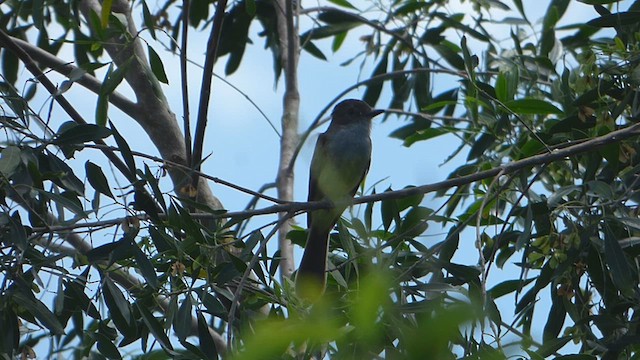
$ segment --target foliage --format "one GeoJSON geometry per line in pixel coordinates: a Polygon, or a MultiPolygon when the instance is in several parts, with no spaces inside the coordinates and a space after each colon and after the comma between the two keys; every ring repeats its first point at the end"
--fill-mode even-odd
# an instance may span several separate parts
{"type": "MultiPolygon", "coordinates": [[[[466,358],[501,359],[517,354],[535,359],[574,354],[573,359],[638,357],[638,274],[639,224],[637,206],[639,142],[633,136],[515,172],[464,182],[455,181],[471,174],[558,151],[618,131],[633,131],[640,109],[638,78],[640,63],[640,2],[551,0],[540,25],[527,17],[522,2],[472,1],[473,13],[452,13],[446,1],[380,1],[378,11],[360,12],[360,4],[334,0],[327,7],[298,9],[315,22],[299,34],[303,51],[324,62],[327,42],[339,53],[351,31],[366,29],[361,51],[344,65],[373,62],[363,99],[372,105],[390,97],[387,108],[408,122],[390,134],[408,147],[440,136],[458,140],[459,146],[445,161],[466,152],[466,159],[433,194],[445,204],[437,210],[426,207],[420,190],[409,196],[390,196],[364,204],[363,216],[342,219],[331,239],[329,286],[323,299],[311,307],[296,298],[289,280],[277,280],[279,257],[265,249],[277,226],[251,228],[252,211],[229,213],[171,191],[185,184],[167,184],[164,168],[147,165],[158,159],[135,152],[131,135],[106,120],[121,82],[132,80],[136,58],[111,61],[104,50],[116,39],[125,49],[137,40],[122,23],[116,1],[102,1],[102,13],[82,11],[76,1],[29,1],[4,2],[1,29],[15,38],[28,40],[55,56],[64,47],[72,47],[78,70],[68,76],[69,86],[110,63],[97,94],[95,124],[61,123],[57,131],[33,104],[40,77],[24,80],[18,53],[2,48],[2,121],[5,137],[0,159],[1,229],[0,352],[5,357],[31,356],[36,349],[81,358],[217,358],[226,352],[239,359],[309,357],[323,351],[333,358],[466,358]],[[110,142],[130,174],[110,174],[94,161],[85,161],[84,170],[72,159],[80,153],[113,150],[95,143],[104,139],[110,142]],[[592,20],[561,27],[570,6],[594,8],[592,20]],[[459,264],[459,248],[477,246],[478,259],[459,264]],[[438,225],[446,230],[436,243],[423,240],[424,232],[438,225]],[[131,215],[125,218],[110,217],[108,209],[124,209],[131,215]],[[495,13],[507,9],[519,16],[497,19],[495,13]],[[444,89],[434,83],[453,78],[456,84],[444,89]],[[497,270],[516,264],[520,272],[506,274],[497,270]],[[497,39],[496,26],[510,35],[509,40],[497,39]],[[543,323],[543,335],[539,339],[534,326],[543,323]]],[[[219,47],[227,75],[241,70],[246,45],[260,39],[271,53],[276,81],[282,72],[274,2],[245,0],[228,5],[219,47]],[[259,38],[249,39],[250,26],[260,26],[259,38]]],[[[149,59],[146,73],[158,99],[167,71],[157,51],[160,30],[174,37],[167,47],[178,54],[184,9],[170,0],[155,9],[143,0],[132,4],[153,40],[146,47],[149,59]]],[[[187,25],[201,31],[211,25],[213,2],[192,1],[187,25]]],[[[304,244],[303,228],[288,233],[293,243],[304,244]]],[[[187,171],[178,164],[164,163],[165,167],[187,171]]],[[[64,97],[65,85],[50,100],[64,97]]]]}

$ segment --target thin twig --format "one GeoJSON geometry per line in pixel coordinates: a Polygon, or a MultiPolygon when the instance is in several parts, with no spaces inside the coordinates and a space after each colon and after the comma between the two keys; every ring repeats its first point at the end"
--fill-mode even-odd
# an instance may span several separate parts
{"type": "MultiPolygon", "coordinates": [[[[594,150],[597,148],[640,135],[640,123],[579,143],[575,145],[512,162],[487,170],[464,176],[424,185],[359,197],[352,201],[335,204],[340,206],[375,202],[393,199],[399,199],[465,185],[485,179],[494,177],[499,174],[507,175],[526,168],[546,164],[565,159],[571,156],[594,150]]],[[[212,214],[199,213],[190,215],[195,218],[204,219],[235,218],[247,218],[255,216],[279,213],[297,213],[321,209],[328,209],[335,205],[327,201],[316,201],[314,202],[291,202],[284,204],[270,206],[265,208],[234,212],[224,212],[212,214]]],[[[77,228],[90,225],[73,224],[68,226],[77,228]]],[[[34,231],[47,231],[42,228],[34,228],[34,231]]],[[[104,221],[100,222],[100,226],[105,225],[104,221]]],[[[140,220],[146,220],[143,215],[140,220]]],[[[113,220],[112,224],[120,221],[113,220]]],[[[90,226],[96,226],[94,222],[90,226]]]]}
{"type": "Polygon", "coordinates": [[[231,308],[230,308],[227,326],[227,343],[229,348],[232,349],[233,324],[235,319],[235,315],[237,307],[240,301],[240,295],[248,278],[257,262],[264,251],[269,240],[271,238],[277,233],[281,226],[293,216],[291,212],[279,217],[277,225],[272,228],[267,236],[262,240],[259,248],[252,257],[239,282],[233,296],[231,308]]]}
{"type": "Polygon", "coordinates": [[[189,101],[188,86],[187,82],[188,78],[187,67],[187,54],[189,22],[189,13],[190,5],[189,0],[183,0],[182,17],[182,32],[180,54],[181,86],[183,111],[183,128],[185,141],[186,163],[188,164],[192,164],[191,134],[190,117],[189,101]]]}
{"type": "MultiPolygon", "coordinates": [[[[205,130],[208,119],[208,110],[210,101],[213,69],[217,56],[219,41],[224,19],[227,0],[219,0],[217,3],[210,35],[208,41],[204,67],[202,79],[202,83],[195,131],[191,166],[194,170],[199,171],[201,167],[205,130]]],[[[191,184],[197,190],[198,178],[198,174],[194,172],[191,184]]]]}
{"type": "MultiPolygon", "coordinates": [[[[480,282],[482,298],[482,308],[486,311],[488,311],[487,306],[487,290],[486,286],[488,273],[486,270],[486,259],[484,258],[482,242],[480,231],[481,227],[481,221],[483,217],[485,205],[489,202],[489,197],[485,196],[482,202],[476,217],[476,247],[478,251],[480,268],[481,270],[481,280],[480,282]]],[[[487,195],[491,193],[491,189],[498,183],[504,172],[502,171],[496,175],[486,191],[487,195]]],[[[494,334],[498,347],[501,347],[499,332],[494,323],[490,320],[489,324],[494,334]]],[[[500,191],[496,191],[494,196],[490,197],[493,199],[497,199],[500,195],[500,191]]]]}
{"type": "MultiPolygon", "coordinates": [[[[263,194],[259,191],[255,191],[213,176],[207,174],[200,171],[193,171],[199,176],[212,181],[221,185],[223,185],[253,196],[259,198],[278,204],[285,204],[289,202],[282,200],[263,194]]],[[[162,163],[167,166],[181,169],[187,172],[191,170],[189,166],[167,160],[164,160],[158,157],[144,153],[132,150],[130,154],[136,156],[162,163]]],[[[121,151],[117,148],[108,146],[86,144],[85,147],[99,149],[105,147],[112,149],[114,151],[121,151]]]]}

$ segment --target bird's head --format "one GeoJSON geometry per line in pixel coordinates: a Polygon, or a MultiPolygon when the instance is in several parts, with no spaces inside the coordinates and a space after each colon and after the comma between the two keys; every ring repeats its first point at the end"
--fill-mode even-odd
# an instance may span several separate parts
{"type": "Polygon", "coordinates": [[[383,110],[373,109],[365,102],[357,99],[348,99],[336,104],[332,113],[332,122],[341,125],[347,124],[360,121],[369,121],[374,117],[384,112],[383,110]]]}

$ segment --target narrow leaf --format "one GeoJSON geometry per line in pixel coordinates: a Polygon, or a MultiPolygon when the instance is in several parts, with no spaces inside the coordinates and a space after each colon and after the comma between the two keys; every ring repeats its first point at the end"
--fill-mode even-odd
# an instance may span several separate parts
{"type": "Polygon", "coordinates": [[[16,304],[20,304],[24,308],[44,325],[53,335],[64,335],[64,328],[53,313],[49,310],[47,306],[31,294],[26,294],[18,291],[14,293],[12,297],[16,304]]]}
{"type": "Polygon", "coordinates": [[[148,54],[151,68],[153,73],[160,82],[167,84],[169,84],[167,76],[165,70],[164,66],[160,57],[151,46],[148,46],[148,54]]]}
{"type": "Polygon", "coordinates": [[[174,321],[173,327],[177,337],[181,341],[185,341],[190,334],[191,325],[192,317],[192,303],[191,296],[188,292],[178,310],[177,315],[174,321]]]}
{"type": "Polygon", "coordinates": [[[214,340],[209,332],[210,330],[202,313],[203,312],[197,311],[198,335],[200,347],[206,358],[212,360],[218,359],[218,353],[215,344],[214,340]]]}
{"type": "Polygon", "coordinates": [[[101,25],[103,29],[107,27],[110,14],[111,14],[112,4],[112,0],[103,0],[102,2],[101,15],[101,25]]]}
{"type": "Polygon", "coordinates": [[[524,98],[526,99],[521,99],[509,101],[503,104],[512,111],[517,114],[540,114],[544,115],[551,114],[560,114],[563,112],[552,104],[542,100],[538,99],[528,98],[524,98]]]}
{"type": "Polygon", "coordinates": [[[114,199],[114,195],[112,193],[110,188],[106,177],[99,166],[95,164],[88,160],[85,164],[85,169],[88,181],[95,190],[113,199],[114,199]]]}
{"type": "Polygon", "coordinates": [[[117,145],[126,164],[132,174],[136,174],[136,168],[134,159],[131,150],[129,146],[125,140],[120,134],[117,130],[112,122],[108,122],[110,123],[110,127],[117,145]]]}
{"type": "Polygon", "coordinates": [[[165,333],[163,327],[148,309],[146,305],[136,302],[136,305],[141,315],[143,320],[151,334],[153,334],[156,339],[161,345],[165,349],[173,350],[172,346],[169,339],[165,333]]]}

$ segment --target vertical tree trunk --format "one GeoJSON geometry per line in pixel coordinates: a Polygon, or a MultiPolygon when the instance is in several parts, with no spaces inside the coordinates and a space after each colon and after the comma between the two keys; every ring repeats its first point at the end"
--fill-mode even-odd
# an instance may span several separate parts
{"type": "MultiPolygon", "coordinates": [[[[297,72],[299,49],[299,44],[297,28],[297,7],[292,0],[274,0],[274,5],[276,9],[281,55],[281,65],[284,71],[286,86],[283,102],[282,129],[282,134],[280,150],[280,158],[278,167],[277,184],[278,197],[283,200],[293,201],[293,194],[294,176],[290,166],[295,149],[298,143],[299,95],[298,89],[297,72]]],[[[285,237],[291,228],[291,220],[287,220],[280,229],[278,236],[281,259],[280,263],[282,279],[290,277],[294,270],[293,244],[285,237]]]]}

